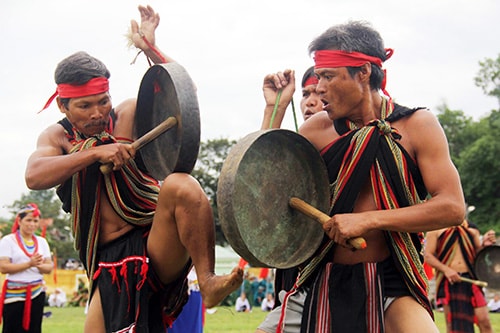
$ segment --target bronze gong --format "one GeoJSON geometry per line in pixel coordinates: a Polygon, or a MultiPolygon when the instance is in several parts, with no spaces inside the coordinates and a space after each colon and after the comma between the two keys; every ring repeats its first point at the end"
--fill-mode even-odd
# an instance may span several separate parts
{"type": "Polygon", "coordinates": [[[262,267],[288,268],[298,265],[311,257],[318,248],[323,238],[324,233],[320,224],[290,207],[289,203],[290,197],[298,197],[324,212],[329,210],[329,185],[326,167],[318,151],[302,136],[292,131],[281,129],[271,129],[254,132],[241,139],[231,149],[223,165],[218,183],[217,200],[220,221],[223,232],[234,250],[252,266],[262,267]]]}
{"type": "Polygon", "coordinates": [[[482,248],[477,254],[474,263],[474,269],[478,278],[488,283],[488,288],[500,290],[500,245],[492,245],[482,248]]]}
{"type": "Polygon", "coordinates": [[[168,117],[176,117],[176,124],[143,146],[140,152],[146,168],[151,175],[157,179],[161,180],[174,171],[190,173],[193,169],[198,155],[200,140],[200,117],[195,85],[186,70],[178,63],[157,64],[148,69],[141,82],[137,100],[137,108],[135,118],[135,133],[137,138],[141,137],[163,123],[168,117]]]}

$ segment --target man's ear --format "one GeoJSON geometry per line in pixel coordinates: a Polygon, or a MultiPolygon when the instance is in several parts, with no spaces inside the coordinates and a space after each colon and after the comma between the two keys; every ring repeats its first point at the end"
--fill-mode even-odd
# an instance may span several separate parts
{"type": "Polygon", "coordinates": [[[67,110],[68,112],[68,110],[64,104],[62,102],[60,97],[58,95],[56,98],[56,102],[61,113],[66,113],[67,110]]]}
{"type": "Polygon", "coordinates": [[[363,81],[369,82],[370,80],[371,72],[372,70],[371,63],[366,62],[368,63],[366,63],[360,67],[360,71],[358,73],[360,80],[363,81]]]}

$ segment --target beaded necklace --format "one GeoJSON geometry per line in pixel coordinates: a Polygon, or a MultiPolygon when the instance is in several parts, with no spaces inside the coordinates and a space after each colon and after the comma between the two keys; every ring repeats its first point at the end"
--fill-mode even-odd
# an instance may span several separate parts
{"type": "Polygon", "coordinates": [[[16,233],[16,240],[18,244],[18,245],[25,254],[29,257],[38,252],[38,242],[35,236],[33,235],[31,236],[31,240],[25,240],[21,235],[20,231],[19,229],[16,233]]]}

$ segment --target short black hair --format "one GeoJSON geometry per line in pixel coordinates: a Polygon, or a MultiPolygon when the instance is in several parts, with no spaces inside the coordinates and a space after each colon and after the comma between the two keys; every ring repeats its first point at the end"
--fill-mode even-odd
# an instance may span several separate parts
{"type": "Polygon", "coordinates": [[[302,80],[301,84],[302,88],[304,88],[307,80],[311,77],[315,77],[314,68],[314,66],[310,66],[305,72],[302,78],[302,80]]]}

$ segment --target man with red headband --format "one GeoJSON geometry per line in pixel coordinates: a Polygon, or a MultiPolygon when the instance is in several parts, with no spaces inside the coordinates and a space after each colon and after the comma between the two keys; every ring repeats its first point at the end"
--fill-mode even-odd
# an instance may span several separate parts
{"type": "Polygon", "coordinates": [[[392,55],[392,50],[386,50],[379,34],[368,23],[352,21],[345,24],[333,26],[312,41],[308,49],[314,55],[315,73],[319,80],[316,89],[322,100],[324,112],[317,113],[301,126],[300,131],[321,153],[327,166],[331,191],[330,220],[323,224],[326,240],[311,259],[297,268],[298,275],[287,274],[288,270],[276,272],[285,279],[281,305],[273,310],[256,332],[438,332],[427,295],[428,285],[422,263],[422,232],[460,224],[465,214],[465,205],[458,173],[450,159],[446,137],[436,117],[425,108],[408,108],[394,103],[385,89],[385,72],[381,65],[392,55]],[[368,245],[364,250],[352,250],[347,241],[354,237],[363,237],[368,245]]]}
{"type": "MultiPolygon", "coordinates": [[[[210,204],[199,183],[187,173],[171,173],[161,184],[144,171],[132,145],[136,102],[133,98],[112,108],[108,80],[111,74],[102,62],[84,52],[78,52],[61,61],[54,72],[57,90],[53,98],[66,118],[47,128],[39,137],[36,150],[29,158],[26,171],[26,182],[29,188],[37,190],[58,186],[57,192],[63,203],[63,208],[72,214],[75,245],[89,277],[91,294],[84,332],[165,332],[180,311],[187,297],[187,275],[192,265],[196,267],[202,298],[207,307],[214,307],[242,283],[242,272],[239,268],[224,276],[215,276],[215,242],[213,217],[210,204]],[[114,172],[104,175],[98,170],[102,163],[112,163],[114,172]]],[[[156,48],[154,32],[159,22],[159,15],[150,7],[139,6],[141,25],[132,20],[131,37],[136,47],[140,48],[154,63],[166,62],[167,58],[156,48]]]]}
{"type": "MultiPolygon", "coordinates": [[[[287,69],[282,72],[267,74],[264,78],[263,87],[263,91],[266,104],[263,121],[261,129],[276,128],[280,127],[284,116],[284,112],[292,100],[295,89],[295,72],[289,69],[287,69]],[[273,118],[273,114],[281,116],[281,118],[273,118]],[[279,101],[277,106],[276,104],[279,95],[279,101]],[[282,110],[277,111],[278,108],[282,110]],[[272,119],[273,124],[270,123],[272,119]]],[[[321,100],[319,96],[316,92],[316,86],[318,81],[314,73],[314,65],[307,69],[303,75],[301,83],[302,91],[302,97],[300,103],[300,107],[304,122],[315,114],[323,110],[321,100]]]]}
{"type": "Polygon", "coordinates": [[[436,297],[438,302],[442,304],[448,333],[457,332],[474,332],[474,326],[476,322],[481,333],[489,333],[493,332],[488,313],[487,303],[482,288],[476,285],[462,281],[462,278],[477,279],[474,267],[474,261],[478,252],[483,248],[495,244],[496,238],[494,230],[490,230],[481,238],[479,230],[470,225],[468,220],[464,219],[462,225],[431,231],[426,234],[425,253],[425,259],[428,264],[436,269],[436,297]]]}

